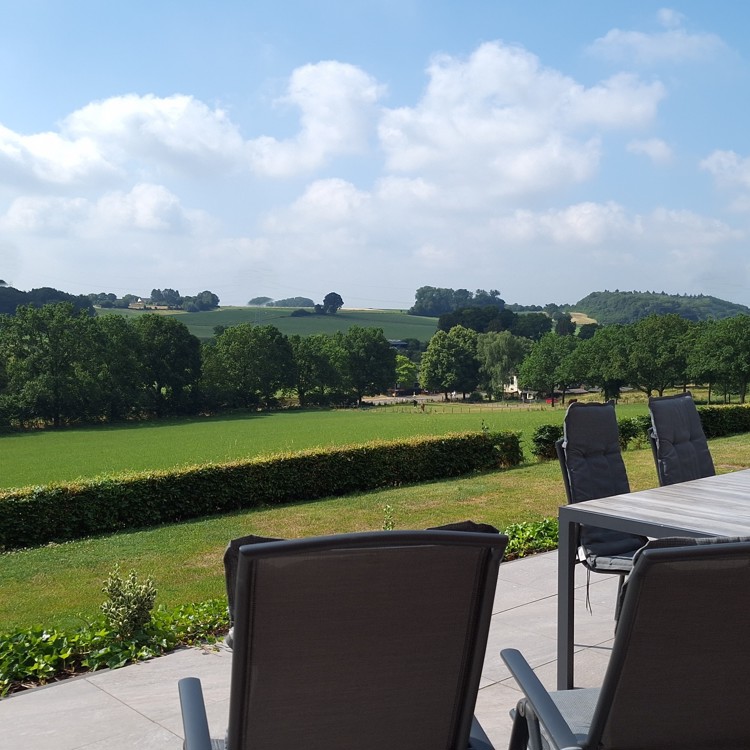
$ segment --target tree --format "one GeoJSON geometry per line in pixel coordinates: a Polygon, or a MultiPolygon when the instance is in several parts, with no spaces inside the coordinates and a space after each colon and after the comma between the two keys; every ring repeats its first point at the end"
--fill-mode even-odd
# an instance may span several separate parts
{"type": "Polygon", "coordinates": [[[418,373],[419,369],[417,365],[413,362],[404,354],[397,353],[395,366],[396,370],[396,383],[398,387],[405,389],[410,389],[415,387],[418,383],[418,373]]]}
{"type": "Polygon", "coordinates": [[[5,362],[6,390],[3,401],[3,410],[7,416],[23,423],[39,420],[51,422],[56,428],[65,422],[88,417],[94,412],[98,390],[95,374],[97,367],[94,337],[94,319],[84,311],[77,311],[72,303],[55,303],[37,308],[31,305],[21,305],[14,316],[4,315],[0,321],[0,354],[5,362]]]}
{"type": "Polygon", "coordinates": [[[650,396],[655,390],[661,397],[665,389],[674,385],[687,383],[687,341],[688,331],[691,325],[688,321],[676,314],[652,315],[642,319],[626,328],[626,339],[628,347],[628,357],[625,370],[625,375],[627,383],[650,396]]]}
{"type": "Polygon", "coordinates": [[[341,375],[336,366],[331,336],[322,333],[306,336],[294,335],[289,338],[294,358],[296,379],[295,386],[300,406],[305,407],[309,402],[325,403],[328,397],[341,389],[341,375]]]}
{"type": "Polygon", "coordinates": [[[480,366],[479,373],[480,377],[479,386],[492,397],[503,396],[506,385],[512,381],[512,377],[517,373],[521,363],[528,354],[532,345],[528,339],[515,336],[508,331],[481,333],[477,339],[477,357],[480,366]]]}
{"type": "Polygon", "coordinates": [[[173,317],[154,314],[143,314],[132,322],[138,336],[143,380],[142,402],[145,409],[161,416],[166,414],[190,411],[196,406],[198,393],[197,386],[200,375],[200,342],[182,323],[173,317]]]}
{"type": "Polygon", "coordinates": [[[324,297],[323,304],[323,314],[335,314],[344,304],[343,300],[339,294],[335,292],[330,292],[324,297]]]}
{"type": "Polygon", "coordinates": [[[569,314],[561,314],[556,318],[554,331],[557,335],[564,336],[574,335],[576,331],[576,325],[569,314]]]}
{"type": "Polygon", "coordinates": [[[529,355],[523,362],[519,370],[519,382],[523,387],[541,392],[552,396],[559,385],[563,391],[563,404],[565,391],[570,384],[569,382],[561,382],[561,378],[565,378],[569,374],[560,367],[566,357],[573,349],[576,343],[574,337],[562,336],[549,332],[534,344],[529,355]]]}
{"type": "Polygon", "coordinates": [[[517,315],[510,330],[514,335],[524,337],[536,341],[540,340],[542,336],[551,331],[552,327],[552,319],[543,313],[526,313],[517,315]]]}
{"type": "Polygon", "coordinates": [[[395,370],[396,352],[385,337],[382,328],[365,328],[358,326],[351,326],[345,334],[338,334],[334,337],[339,340],[344,354],[343,368],[344,382],[360,405],[364,396],[385,393],[395,382],[395,370]]]}
{"type": "Polygon", "coordinates": [[[479,378],[479,363],[477,359],[477,333],[457,325],[448,332],[438,331],[433,335],[422,358],[420,372],[420,383],[426,390],[443,392],[447,401],[449,392],[459,391],[464,395],[476,388],[479,378]]]}
{"type": "Polygon", "coordinates": [[[215,341],[215,364],[218,368],[213,386],[227,401],[230,406],[252,407],[262,403],[267,407],[274,403],[280,390],[294,386],[295,371],[292,347],[288,339],[273,325],[256,326],[247,322],[226,329],[215,341]]]}
{"type": "Polygon", "coordinates": [[[247,304],[249,306],[265,306],[274,301],[272,298],[264,296],[260,296],[250,299],[247,304]]]}

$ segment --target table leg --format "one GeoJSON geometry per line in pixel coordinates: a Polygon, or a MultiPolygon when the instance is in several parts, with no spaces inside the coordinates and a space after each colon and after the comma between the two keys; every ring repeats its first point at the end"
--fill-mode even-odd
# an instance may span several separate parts
{"type": "Polygon", "coordinates": [[[573,689],[574,671],[573,655],[574,635],[574,586],[576,551],[573,544],[575,537],[575,524],[559,520],[558,559],[558,615],[557,638],[557,690],[573,689]]]}

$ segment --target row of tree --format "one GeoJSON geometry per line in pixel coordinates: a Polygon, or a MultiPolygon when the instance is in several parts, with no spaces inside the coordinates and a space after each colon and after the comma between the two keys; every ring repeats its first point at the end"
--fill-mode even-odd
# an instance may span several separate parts
{"type": "Polygon", "coordinates": [[[244,324],[228,328],[212,341],[203,344],[176,318],[145,313],[131,320],[117,315],[92,316],[65,303],[40,307],[20,306],[14,315],[0,315],[0,421],[9,425],[60,424],[191,413],[205,409],[271,406],[282,392],[295,393],[301,404],[359,402],[366,395],[384,392],[394,384],[396,354],[380,329],[352,327],[348,332],[304,338],[283,336],[275,327],[244,324]]]}
{"type": "Polygon", "coordinates": [[[514,375],[518,377],[520,387],[547,395],[566,391],[575,386],[584,385],[601,389],[604,398],[617,398],[625,385],[649,394],[663,395],[665,389],[694,383],[705,384],[724,401],[736,393],[744,403],[750,381],[750,315],[740,315],[725,319],[694,322],[672,314],[660,316],[654,315],[628,325],[615,325],[595,328],[588,338],[549,332],[535,342],[513,335],[510,331],[482,333],[460,326],[435,333],[422,358],[419,381],[430,390],[467,393],[478,388],[496,396],[501,394],[514,375]]]}

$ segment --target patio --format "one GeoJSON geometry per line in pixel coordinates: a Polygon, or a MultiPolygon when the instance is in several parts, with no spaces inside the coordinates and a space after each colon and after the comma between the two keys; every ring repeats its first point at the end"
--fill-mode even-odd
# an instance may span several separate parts
{"type": "MultiPolygon", "coordinates": [[[[189,675],[202,678],[212,736],[223,737],[227,719],[231,652],[221,648],[185,649],[157,659],[112,671],[102,671],[13,695],[0,701],[0,733],[6,747],[22,747],[26,750],[149,750],[181,750],[182,732],[176,681],[189,675]]],[[[496,748],[506,748],[511,725],[508,713],[521,695],[498,654],[503,647],[520,648],[549,690],[556,687],[557,553],[553,552],[501,564],[490,635],[476,710],[476,714],[496,748]]],[[[586,609],[586,571],[577,565],[575,597],[577,643],[575,647],[576,687],[599,685],[607,664],[614,627],[613,615],[618,576],[592,575],[590,589],[591,614],[586,609]]]]}

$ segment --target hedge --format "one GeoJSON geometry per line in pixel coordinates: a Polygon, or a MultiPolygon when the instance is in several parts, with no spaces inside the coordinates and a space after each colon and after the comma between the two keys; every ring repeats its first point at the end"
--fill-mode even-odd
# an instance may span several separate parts
{"type": "MultiPolygon", "coordinates": [[[[738,404],[734,405],[698,406],[697,408],[706,437],[710,439],[738,433],[750,432],[750,405],[738,404]]],[[[541,460],[549,460],[557,458],[554,443],[563,436],[563,426],[555,424],[546,424],[538,426],[532,436],[532,453],[541,460]]],[[[649,414],[618,420],[621,447],[624,451],[631,442],[639,443],[646,440],[651,423],[649,414]]]]}
{"type": "Polygon", "coordinates": [[[260,506],[296,502],[461,475],[469,472],[518,465],[523,460],[518,433],[481,431],[368,443],[274,455],[218,464],[207,464],[170,470],[101,477],[79,482],[22,488],[0,492],[0,549],[16,549],[128,529],[135,529],[260,506]]]}

